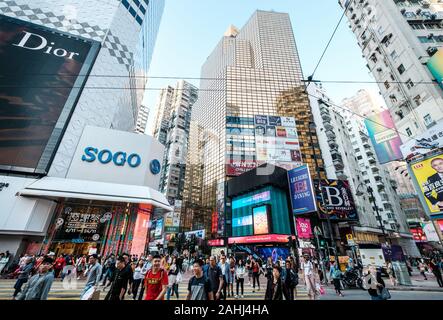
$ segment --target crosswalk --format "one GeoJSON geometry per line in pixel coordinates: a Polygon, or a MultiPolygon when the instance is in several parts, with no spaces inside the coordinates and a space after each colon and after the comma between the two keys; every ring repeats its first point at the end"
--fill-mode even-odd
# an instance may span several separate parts
{"type": "MultiPolygon", "coordinates": [[[[85,280],[80,280],[68,285],[63,283],[60,279],[55,279],[48,296],[48,300],[80,300],[80,296],[85,285],[85,280]]],[[[8,300],[12,299],[14,288],[15,280],[1,279],[0,282],[0,300],[8,300]]],[[[244,298],[238,300],[263,300],[265,293],[265,285],[258,291],[253,292],[253,288],[245,282],[244,289],[244,298]]],[[[179,285],[179,300],[185,300],[187,295],[187,285],[190,275],[186,275],[183,280],[179,285]]],[[[305,289],[304,286],[299,286],[297,293],[296,300],[308,300],[309,298],[305,289]]],[[[99,299],[103,300],[107,292],[102,292],[99,299]]],[[[132,300],[132,296],[126,295],[124,300],[132,300]]],[[[235,297],[228,297],[228,300],[235,300],[235,297]]],[[[178,300],[174,295],[170,300],[178,300]]],[[[265,278],[261,283],[265,284],[265,278]]],[[[234,284],[234,294],[236,289],[234,284]]]]}

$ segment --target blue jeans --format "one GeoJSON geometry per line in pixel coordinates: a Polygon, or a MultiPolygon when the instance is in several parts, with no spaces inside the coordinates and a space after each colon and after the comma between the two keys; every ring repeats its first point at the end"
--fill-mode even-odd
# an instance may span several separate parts
{"type": "Polygon", "coordinates": [[[178,286],[178,284],[176,283],[171,287],[168,286],[167,293],[167,300],[170,300],[171,293],[171,291],[173,295],[175,291],[176,297],[178,299],[179,299],[178,286]]]}
{"type": "Polygon", "coordinates": [[[83,296],[90,288],[94,286],[94,284],[87,284],[84,289],[83,292],[82,292],[80,297],[84,297],[83,296]]]}
{"type": "Polygon", "coordinates": [[[376,296],[371,296],[371,300],[383,300],[380,295],[376,296]]]}

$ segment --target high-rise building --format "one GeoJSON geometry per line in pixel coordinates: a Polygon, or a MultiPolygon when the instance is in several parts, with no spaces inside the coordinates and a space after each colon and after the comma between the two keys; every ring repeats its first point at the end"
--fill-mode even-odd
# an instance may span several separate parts
{"type": "MultiPolygon", "coordinates": [[[[0,193],[2,208],[0,212],[0,251],[19,252],[38,242],[37,252],[49,230],[55,226],[55,217],[66,215],[97,211],[120,212],[131,213],[131,219],[137,217],[138,204],[129,205],[134,198],[128,197],[119,199],[122,203],[117,204],[110,199],[118,194],[134,195],[141,187],[142,203],[151,209],[158,206],[169,208],[162,194],[154,190],[158,185],[158,155],[164,148],[152,138],[134,134],[138,112],[145,89],[145,82],[164,7],[164,0],[133,0],[93,1],[71,0],[58,1],[48,0],[9,0],[0,2],[1,81],[0,106],[2,113],[2,124],[0,128],[0,178],[9,186],[0,193]],[[154,163],[152,171],[138,161],[142,156],[154,163]],[[138,181],[129,174],[117,177],[128,168],[135,169],[127,172],[144,178],[138,181]],[[131,188],[117,188],[110,190],[109,185],[130,184],[131,188]],[[109,196],[106,200],[97,194],[106,189],[109,196]],[[31,184],[35,195],[23,194],[31,184]],[[93,149],[89,159],[83,154],[88,147],[93,149]],[[100,165],[107,164],[106,168],[113,172],[102,173],[100,165]],[[150,205],[149,195],[159,201],[154,205],[150,205]],[[19,89],[7,89],[6,83],[12,88],[19,82],[19,89]],[[80,170],[73,167],[90,164],[80,170]],[[3,99],[12,95],[15,99],[3,99]],[[106,183],[108,188],[98,185],[106,183]]],[[[128,221],[119,220],[120,232],[123,226],[131,227],[128,221]]],[[[98,242],[103,233],[88,240],[98,242]]],[[[97,223],[97,217],[88,213],[88,219],[94,218],[97,223]]],[[[65,240],[73,238],[65,234],[65,240]]]]}
{"type": "Polygon", "coordinates": [[[346,15],[349,22],[349,26],[356,37],[363,54],[367,61],[367,65],[378,84],[382,95],[387,105],[404,142],[425,131],[443,118],[443,91],[436,80],[432,65],[427,64],[434,54],[441,54],[443,34],[442,20],[443,16],[443,4],[438,0],[419,1],[377,0],[356,1],[352,0],[340,0],[339,2],[343,8],[347,8],[346,15]]]}
{"type": "MultiPolygon", "coordinates": [[[[158,110],[159,115],[157,119],[162,119],[160,128],[156,131],[158,138],[163,139],[163,133],[166,138],[164,145],[166,146],[162,167],[159,190],[166,195],[171,204],[174,204],[175,200],[182,200],[183,194],[187,152],[192,107],[198,96],[198,88],[187,82],[182,80],[177,82],[172,94],[172,98],[169,100],[170,104],[164,104],[158,105],[163,108],[158,110]]],[[[163,101],[160,97],[160,101],[163,101]]]]}
{"type": "Polygon", "coordinates": [[[37,24],[73,35],[82,37],[100,42],[101,48],[92,68],[88,79],[65,131],[52,165],[51,170],[51,175],[62,177],[66,174],[74,151],[85,125],[91,125],[128,131],[135,130],[137,114],[144,94],[145,78],[150,64],[164,6],[164,0],[144,1],[131,0],[115,1],[93,1],[69,0],[63,1],[41,0],[13,0],[0,2],[0,14],[37,24]]]}
{"type": "Polygon", "coordinates": [[[369,117],[373,115],[383,111],[383,107],[378,104],[375,97],[372,93],[365,89],[360,89],[356,94],[351,97],[344,99],[343,103],[352,111],[358,115],[365,117],[369,117]]]}
{"type": "Polygon", "coordinates": [[[168,119],[169,119],[172,108],[173,100],[174,88],[170,86],[160,90],[159,96],[157,101],[156,110],[156,117],[154,126],[153,135],[156,138],[164,145],[166,145],[168,127],[169,127],[168,119]]]}
{"type": "Polygon", "coordinates": [[[230,27],[202,67],[201,74],[200,94],[193,108],[190,143],[185,184],[184,206],[186,211],[182,217],[183,227],[189,229],[205,229],[207,234],[211,233],[214,216],[218,216],[217,231],[211,234],[226,235],[225,224],[229,231],[229,205],[225,204],[225,182],[229,179],[257,166],[262,155],[256,152],[259,148],[256,127],[258,121],[264,121],[263,132],[274,130],[267,117],[295,117],[296,134],[299,140],[299,150],[282,151],[289,156],[289,162],[278,161],[278,165],[285,166],[296,160],[309,163],[313,176],[325,176],[321,154],[314,128],[307,95],[303,93],[302,72],[289,15],[284,13],[256,11],[243,28],[230,27]]]}
{"type": "MultiPolygon", "coordinates": [[[[373,191],[374,198],[371,203],[373,214],[378,214],[376,217],[378,225],[383,225],[387,238],[390,238],[393,243],[401,245],[405,252],[411,256],[420,256],[420,255],[409,231],[406,214],[401,206],[401,200],[397,191],[397,181],[390,175],[390,165],[381,165],[378,160],[375,153],[375,149],[370,139],[364,122],[364,118],[357,114],[352,110],[359,110],[358,105],[359,101],[370,101],[370,97],[362,99],[364,95],[361,90],[357,96],[342,100],[341,107],[335,109],[344,119],[350,138],[353,155],[357,161],[359,168],[362,173],[362,181],[358,181],[357,192],[363,193],[363,199],[370,197],[366,188],[370,186],[373,191]]],[[[364,107],[371,111],[371,107],[365,104],[364,107]]],[[[372,109],[376,109],[378,105],[373,105],[372,109]]]]}
{"type": "Polygon", "coordinates": [[[149,108],[145,105],[141,105],[137,116],[136,129],[134,130],[138,133],[144,134],[146,130],[147,123],[149,116],[149,108]]]}

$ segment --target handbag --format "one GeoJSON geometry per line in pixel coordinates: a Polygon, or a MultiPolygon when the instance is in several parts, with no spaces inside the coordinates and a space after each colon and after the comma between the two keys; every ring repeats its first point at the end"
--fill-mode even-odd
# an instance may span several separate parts
{"type": "Polygon", "coordinates": [[[391,295],[388,289],[386,288],[382,288],[380,292],[380,296],[382,300],[386,300],[391,299],[391,295]]]}

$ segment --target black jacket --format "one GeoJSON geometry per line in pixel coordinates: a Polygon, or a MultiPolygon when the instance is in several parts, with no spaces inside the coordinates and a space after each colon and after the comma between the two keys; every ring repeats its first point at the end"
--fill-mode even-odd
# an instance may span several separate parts
{"type": "Polygon", "coordinates": [[[443,180],[437,172],[433,175],[427,178],[428,187],[430,184],[434,184],[434,187],[430,187],[429,191],[424,192],[424,194],[429,201],[434,205],[438,202],[443,200],[443,180]],[[437,196],[431,195],[434,190],[437,194],[437,196]],[[435,186],[436,181],[440,183],[440,186],[435,186]]]}
{"type": "Polygon", "coordinates": [[[268,281],[267,286],[265,297],[265,300],[283,300],[282,284],[281,279],[280,277],[274,287],[273,278],[272,276],[268,281]]]}

